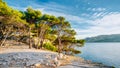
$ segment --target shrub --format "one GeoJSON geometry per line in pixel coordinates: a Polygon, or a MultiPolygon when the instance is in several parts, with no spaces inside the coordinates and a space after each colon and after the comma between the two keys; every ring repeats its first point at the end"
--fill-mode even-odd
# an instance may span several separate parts
{"type": "Polygon", "coordinates": [[[50,43],[46,42],[48,43],[44,43],[43,47],[46,49],[53,51],[57,51],[57,49],[53,44],[49,42],[50,43]]]}
{"type": "Polygon", "coordinates": [[[75,54],[78,54],[82,52],[78,50],[73,50],[71,51],[75,54]]]}

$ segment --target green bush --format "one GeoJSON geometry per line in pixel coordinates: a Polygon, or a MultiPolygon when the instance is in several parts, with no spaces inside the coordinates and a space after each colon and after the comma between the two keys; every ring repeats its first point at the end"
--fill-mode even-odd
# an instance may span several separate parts
{"type": "Polygon", "coordinates": [[[47,43],[49,42],[45,43],[44,43],[43,47],[46,49],[53,51],[57,51],[57,48],[51,43],[47,43]]]}

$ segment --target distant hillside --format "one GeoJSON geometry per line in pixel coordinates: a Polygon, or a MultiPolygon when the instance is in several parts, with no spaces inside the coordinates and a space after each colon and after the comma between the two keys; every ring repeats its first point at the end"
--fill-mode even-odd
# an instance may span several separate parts
{"type": "Polygon", "coordinates": [[[87,43],[88,42],[120,42],[120,34],[113,34],[111,35],[101,35],[94,37],[90,37],[85,39],[87,43]]]}

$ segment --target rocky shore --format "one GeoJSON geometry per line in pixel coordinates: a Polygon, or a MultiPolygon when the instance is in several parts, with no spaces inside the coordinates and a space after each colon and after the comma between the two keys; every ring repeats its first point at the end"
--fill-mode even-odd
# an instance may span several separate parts
{"type": "Polygon", "coordinates": [[[114,67],[104,65],[100,63],[94,63],[90,61],[85,60],[79,57],[70,56],[56,53],[57,52],[53,52],[45,50],[44,50],[28,49],[28,46],[27,46],[22,43],[20,46],[15,46],[17,45],[13,46],[5,47],[0,47],[0,68],[112,68],[114,67]]]}
{"type": "MultiPolygon", "coordinates": [[[[37,50],[37,51],[33,49],[33,50],[26,49],[28,50],[22,49],[24,50],[18,49],[12,49],[11,51],[13,50],[18,52],[1,53],[0,54],[0,68],[111,68],[113,67],[102,65],[104,64],[94,63],[90,62],[92,61],[87,61],[81,58],[76,57],[72,56],[66,56],[61,54],[60,56],[56,53],[48,51],[41,50],[37,50]],[[25,51],[29,50],[28,51],[28,52],[25,51]]],[[[5,50],[7,51],[10,49],[5,50]]]]}

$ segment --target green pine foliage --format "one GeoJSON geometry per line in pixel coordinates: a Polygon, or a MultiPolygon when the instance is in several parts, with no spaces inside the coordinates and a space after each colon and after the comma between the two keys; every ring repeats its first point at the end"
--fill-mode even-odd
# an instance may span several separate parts
{"type": "Polygon", "coordinates": [[[72,45],[77,43],[78,44],[84,44],[85,41],[83,40],[76,40],[75,36],[76,34],[76,33],[71,26],[70,22],[66,20],[67,19],[61,16],[57,17],[53,15],[46,14],[42,14],[42,12],[38,10],[35,10],[31,7],[29,7],[25,10],[27,11],[21,11],[14,9],[7,5],[7,3],[6,3],[1,0],[0,1],[0,42],[1,44],[2,42],[1,47],[7,38],[11,38],[14,37],[15,39],[19,39],[19,41],[23,42],[23,39],[28,45],[29,43],[29,48],[33,48],[31,47],[33,46],[38,49],[38,48],[42,49],[44,46],[44,48],[52,51],[56,51],[60,53],[67,52],[67,51],[75,53],[80,53],[80,51],[75,50],[73,46],[72,45]],[[47,40],[51,41],[49,43],[47,42],[45,43],[43,42],[47,40]],[[37,41],[32,40],[35,38],[35,36],[37,41]],[[4,39],[4,42],[3,41],[4,39]]]}
{"type": "Polygon", "coordinates": [[[57,49],[52,43],[47,42],[43,44],[43,46],[44,48],[49,50],[54,51],[55,51],[56,53],[57,49]]]}

